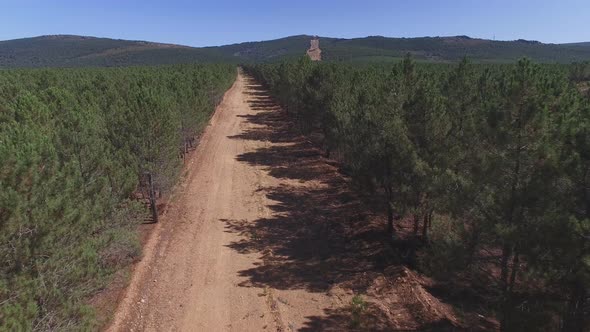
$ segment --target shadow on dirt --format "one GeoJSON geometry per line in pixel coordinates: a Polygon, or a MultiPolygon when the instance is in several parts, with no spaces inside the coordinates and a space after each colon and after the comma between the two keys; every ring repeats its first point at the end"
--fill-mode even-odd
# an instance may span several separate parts
{"type": "MultiPolygon", "coordinates": [[[[381,274],[386,267],[396,264],[392,247],[385,245],[387,239],[382,222],[374,222],[379,216],[371,211],[351,189],[349,184],[307,139],[297,133],[284,111],[274,103],[263,88],[252,83],[247,85],[247,100],[251,108],[259,112],[243,117],[253,128],[231,137],[237,139],[267,141],[268,146],[238,156],[238,161],[265,168],[271,176],[283,180],[279,186],[260,189],[272,203],[268,208],[272,211],[271,217],[252,221],[223,219],[227,232],[242,234],[242,240],[229,244],[230,248],[241,253],[260,253],[264,263],[253,268],[241,271],[240,275],[248,279],[239,286],[283,289],[304,289],[311,292],[329,292],[333,286],[344,284],[355,293],[365,293],[377,275],[381,274]]],[[[326,309],[324,317],[310,317],[301,331],[329,331],[356,330],[348,307],[339,309],[326,309]]],[[[363,330],[380,331],[392,331],[392,326],[377,314],[377,310],[369,306],[367,319],[359,324],[365,324],[363,330]]]]}
{"type": "Polygon", "coordinates": [[[394,331],[378,310],[374,305],[370,305],[361,313],[356,311],[351,307],[332,309],[324,309],[325,316],[320,317],[318,316],[307,317],[309,321],[297,331],[305,332],[326,331],[345,331],[349,330],[358,331],[373,331],[377,332],[394,331]]]}

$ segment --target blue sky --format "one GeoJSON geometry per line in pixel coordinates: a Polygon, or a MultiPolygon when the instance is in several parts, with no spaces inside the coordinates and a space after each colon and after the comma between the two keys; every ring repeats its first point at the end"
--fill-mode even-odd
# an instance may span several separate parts
{"type": "Polygon", "coordinates": [[[333,37],[361,37],[369,35],[400,37],[463,35],[499,40],[529,39],[556,43],[590,41],[590,0],[470,0],[441,1],[427,0],[356,0],[317,0],[313,1],[303,0],[194,1],[178,0],[159,1],[149,0],[103,0],[99,1],[47,0],[0,0],[0,40],[20,38],[48,34],[72,34],[174,43],[196,46],[218,45],[237,42],[273,39],[298,34],[314,34],[333,37]]]}

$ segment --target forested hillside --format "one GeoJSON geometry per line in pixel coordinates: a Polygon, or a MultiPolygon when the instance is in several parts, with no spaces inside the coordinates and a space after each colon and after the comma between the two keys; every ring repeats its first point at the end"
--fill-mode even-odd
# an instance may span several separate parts
{"type": "Polygon", "coordinates": [[[391,61],[400,60],[409,52],[416,60],[431,62],[458,62],[464,57],[469,57],[473,62],[490,63],[512,63],[523,57],[527,57],[536,62],[547,63],[567,63],[590,60],[590,47],[585,43],[573,44],[545,44],[540,42],[524,40],[506,41],[500,41],[472,38],[465,36],[438,37],[402,38],[390,38],[379,36],[370,36],[372,37],[349,39],[322,39],[322,48],[325,52],[324,57],[329,60],[358,61],[380,61],[387,60],[391,61]]]}
{"type": "Polygon", "coordinates": [[[348,64],[316,64],[305,58],[295,62],[249,66],[245,69],[266,84],[304,133],[319,134],[326,155],[339,160],[358,186],[382,205],[387,221],[382,232],[388,232],[401,260],[432,277],[443,285],[442,295],[457,308],[467,307],[498,317],[502,329],[508,331],[541,330],[584,331],[590,327],[590,94],[579,85],[588,78],[588,63],[569,66],[537,65],[526,59],[510,65],[475,65],[466,60],[456,65],[417,64],[408,56],[398,65],[355,66],[348,64]]]}
{"type": "Polygon", "coordinates": [[[157,65],[202,62],[217,62],[231,59],[226,57],[221,53],[213,49],[205,49],[193,48],[179,45],[165,44],[149,42],[67,35],[53,35],[4,41],[0,41],[0,68],[29,67],[70,67],[93,66],[103,67],[141,65],[157,65]]]}
{"type": "MultiPolygon", "coordinates": [[[[0,41],[0,68],[25,67],[60,67],[153,65],[204,62],[232,62],[236,63],[271,62],[297,58],[305,53],[313,36],[301,35],[265,41],[248,42],[214,47],[196,47],[140,41],[135,41],[67,35],[54,35],[3,41],[0,41]]],[[[520,57],[527,56],[536,62],[551,63],[568,63],[590,60],[590,47],[589,43],[565,44],[544,44],[539,42],[522,40],[510,41],[496,41],[472,38],[465,36],[443,37],[397,38],[370,36],[371,37],[349,39],[320,37],[320,47],[323,51],[322,59],[326,61],[400,61],[406,53],[410,53],[418,60],[428,62],[459,62],[465,55],[477,62],[494,63],[516,62],[520,57]]]]}
{"type": "Polygon", "coordinates": [[[0,70],[0,203],[0,331],[46,330],[87,330],[96,328],[92,310],[87,304],[88,298],[107,283],[111,275],[138,257],[140,251],[135,230],[137,224],[149,219],[146,209],[137,198],[145,191],[145,173],[151,174],[157,192],[167,192],[175,182],[182,164],[181,156],[206,124],[216,104],[235,78],[235,67],[228,65],[185,65],[181,66],[118,69],[0,70]]]}

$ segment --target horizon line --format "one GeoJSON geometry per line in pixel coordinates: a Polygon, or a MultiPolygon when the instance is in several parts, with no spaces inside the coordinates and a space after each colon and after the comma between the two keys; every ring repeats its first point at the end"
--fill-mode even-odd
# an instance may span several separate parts
{"type": "Polygon", "coordinates": [[[162,41],[158,41],[141,39],[127,39],[115,37],[92,35],[82,35],[67,33],[57,33],[53,34],[46,34],[1,40],[0,42],[6,42],[26,39],[30,39],[46,37],[56,37],[60,36],[65,37],[79,37],[101,39],[107,39],[124,41],[171,45],[184,47],[197,48],[207,48],[228,46],[246,43],[250,43],[265,42],[303,36],[316,37],[327,39],[339,39],[344,40],[361,39],[373,37],[378,37],[392,39],[409,39],[432,38],[452,38],[461,37],[478,40],[483,40],[495,42],[514,42],[521,41],[539,43],[545,45],[564,45],[573,44],[590,43],[590,41],[564,42],[556,43],[545,42],[537,40],[531,40],[522,38],[514,39],[491,39],[478,37],[474,37],[467,35],[442,35],[432,36],[426,35],[422,36],[402,37],[396,37],[380,35],[368,35],[360,37],[336,37],[322,36],[314,34],[306,34],[306,33],[290,35],[282,37],[267,39],[252,40],[244,41],[213,45],[199,46],[194,46],[186,44],[181,44],[162,41]]]}

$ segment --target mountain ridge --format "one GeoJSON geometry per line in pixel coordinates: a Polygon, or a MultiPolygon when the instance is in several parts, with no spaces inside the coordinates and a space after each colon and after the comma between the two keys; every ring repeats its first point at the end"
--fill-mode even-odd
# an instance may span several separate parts
{"type": "MultiPolygon", "coordinates": [[[[0,41],[0,68],[29,67],[61,67],[155,65],[195,62],[266,62],[304,56],[314,35],[297,35],[271,40],[243,42],[219,46],[195,47],[176,44],[137,40],[131,40],[64,34],[59,34],[0,41]]],[[[448,36],[399,38],[379,36],[348,38],[319,37],[322,51],[322,59],[329,61],[395,61],[409,53],[419,60],[433,62],[454,62],[466,56],[477,62],[511,62],[525,56],[537,62],[564,63],[590,60],[590,42],[557,44],[521,39],[510,41],[497,41],[460,35],[448,36]]]]}

